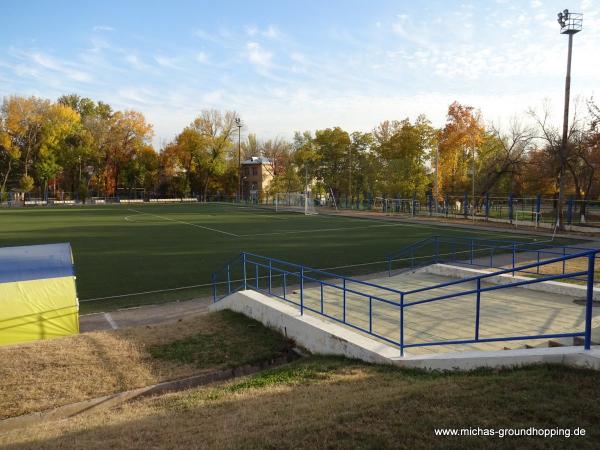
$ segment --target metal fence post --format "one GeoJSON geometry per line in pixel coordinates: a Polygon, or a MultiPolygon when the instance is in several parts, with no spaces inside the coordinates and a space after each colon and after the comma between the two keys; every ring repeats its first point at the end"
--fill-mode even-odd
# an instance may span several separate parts
{"type": "Polygon", "coordinates": [[[480,313],[481,291],[481,279],[477,277],[477,282],[476,303],[476,313],[475,334],[475,340],[479,340],[479,335],[480,313]]]}
{"type": "Polygon", "coordinates": [[[516,243],[513,242],[512,261],[512,269],[513,269],[512,274],[513,278],[515,275],[515,268],[516,250],[516,243]]]}
{"type": "Polygon", "coordinates": [[[300,309],[301,315],[303,315],[304,303],[304,295],[303,297],[304,291],[304,266],[301,266],[300,275],[300,309]]]}
{"type": "Polygon", "coordinates": [[[216,273],[214,273],[211,275],[213,287],[213,303],[216,303],[217,299],[216,300],[217,295],[216,288],[216,279],[217,281],[216,273]]]}
{"type": "Polygon", "coordinates": [[[269,259],[269,274],[268,291],[270,295],[272,291],[272,260],[269,259]]]}
{"type": "Polygon", "coordinates": [[[246,254],[245,252],[242,253],[243,265],[243,285],[245,291],[247,288],[247,281],[246,254]]]}
{"type": "Polygon", "coordinates": [[[435,263],[438,263],[439,261],[439,236],[434,236],[434,246],[435,263]]]}
{"type": "Polygon", "coordinates": [[[346,280],[347,279],[343,278],[343,321],[345,324],[346,320],[346,280]]]}
{"type": "Polygon", "coordinates": [[[464,218],[467,219],[468,217],[468,196],[467,192],[465,192],[463,201],[464,203],[463,207],[464,213],[464,218]]]}
{"type": "Polygon", "coordinates": [[[230,266],[228,263],[227,268],[227,280],[228,290],[228,294],[231,294],[231,283],[230,270],[230,266]]]}
{"type": "Polygon", "coordinates": [[[591,344],[592,321],[593,303],[594,274],[595,268],[595,258],[596,252],[588,254],[587,294],[586,303],[585,330],[584,345],[585,350],[590,350],[591,344]]]}
{"type": "Polygon", "coordinates": [[[571,195],[568,199],[567,208],[567,224],[570,225],[572,224],[573,214],[573,206],[574,200],[572,196],[571,195]]]}
{"type": "Polygon", "coordinates": [[[489,193],[486,193],[485,198],[485,219],[487,222],[489,218],[490,202],[489,193]]]}
{"type": "Polygon", "coordinates": [[[413,195],[413,214],[411,215],[416,216],[417,214],[417,209],[416,211],[417,203],[416,196],[416,192],[414,192],[413,195]]]}
{"type": "Polygon", "coordinates": [[[540,221],[541,207],[541,194],[537,194],[536,199],[536,227],[538,226],[540,221]]]}
{"type": "Polygon", "coordinates": [[[432,216],[433,214],[433,196],[432,194],[428,194],[428,201],[429,215],[432,216]]]}
{"type": "Polygon", "coordinates": [[[325,313],[324,312],[324,306],[323,289],[323,284],[324,283],[320,282],[320,298],[321,314],[325,313]]]}
{"type": "Polygon", "coordinates": [[[445,215],[447,219],[449,215],[449,196],[447,193],[445,196],[445,215]]]}
{"type": "Polygon", "coordinates": [[[513,194],[511,193],[509,194],[508,203],[509,223],[513,224],[513,194]]]}
{"type": "Polygon", "coordinates": [[[471,238],[470,249],[470,264],[473,265],[474,251],[474,239],[471,238]]]}
{"type": "Polygon", "coordinates": [[[401,356],[405,355],[404,354],[404,293],[401,293],[400,300],[400,346],[401,356]]]}
{"type": "Polygon", "coordinates": [[[372,297],[369,297],[369,333],[372,333],[372,297]]]}

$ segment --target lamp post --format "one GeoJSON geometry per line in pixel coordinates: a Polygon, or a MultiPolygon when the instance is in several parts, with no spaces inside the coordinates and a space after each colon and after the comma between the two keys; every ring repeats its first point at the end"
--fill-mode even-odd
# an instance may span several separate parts
{"type": "Polygon", "coordinates": [[[238,199],[238,202],[241,202],[241,198],[242,192],[241,193],[242,185],[241,162],[241,129],[242,125],[240,117],[236,117],[235,122],[238,129],[238,191],[237,195],[238,199]]]}
{"type": "Polygon", "coordinates": [[[475,222],[475,209],[476,205],[475,192],[475,178],[476,174],[475,169],[475,145],[473,145],[472,148],[472,202],[472,220],[474,224],[475,222]]]}
{"type": "Polygon", "coordinates": [[[563,229],[564,225],[561,217],[564,205],[564,186],[565,162],[567,155],[568,131],[570,87],[571,79],[571,63],[572,55],[573,35],[582,30],[582,14],[570,12],[566,9],[558,14],[557,20],[561,28],[560,33],[569,35],[568,46],[567,69],[566,74],[563,125],[561,146],[559,155],[560,159],[559,190],[557,217],[556,227],[563,229]]]}

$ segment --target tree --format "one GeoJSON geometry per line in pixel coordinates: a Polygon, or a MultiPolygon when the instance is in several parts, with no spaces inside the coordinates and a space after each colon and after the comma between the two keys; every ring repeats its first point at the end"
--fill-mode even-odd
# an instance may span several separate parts
{"type": "Polygon", "coordinates": [[[470,106],[464,106],[457,102],[453,102],[449,107],[446,124],[440,133],[439,142],[439,176],[441,187],[440,191],[444,190],[451,193],[469,190],[470,172],[475,151],[479,148],[483,138],[484,128],[481,122],[480,113],[470,106]]]}
{"type": "Polygon", "coordinates": [[[480,146],[479,161],[479,189],[481,193],[489,193],[501,183],[505,183],[503,191],[516,192],[515,180],[522,172],[529,153],[533,149],[534,131],[530,128],[525,126],[515,118],[512,118],[508,132],[502,132],[499,128],[492,126],[488,132],[484,134],[480,146]]]}
{"type": "MultiPolygon", "coordinates": [[[[430,150],[430,138],[434,135],[428,123],[422,118],[412,125],[408,119],[394,123],[390,133],[379,134],[378,141],[375,151],[381,162],[377,189],[387,196],[405,198],[409,197],[416,193],[424,192],[429,183],[425,166],[430,150]]],[[[380,128],[384,127],[383,123],[380,128]]]]}
{"type": "Polygon", "coordinates": [[[339,199],[341,193],[348,194],[347,190],[349,154],[351,140],[347,132],[338,127],[315,131],[314,143],[318,160],[318,164],[316,172],[317,177],[329,188],[333,191],[334,196],[339,199]]]}
{"type": "Polygon", "coordinates": [[[193,122],[190,127],[198,132],[204,140],[206,151],[206,156],[200,168],[202,180],[202,192],[203,200],[206,201],[208,193],[209,184],[213,178],[223,175],[226,170],[226,156],[233,145],[232,140],[232,136],[236,126],[235,119],[237,116],[235,112],[229,111],[222,113],[216,110],[204,110],[193,122]]]}

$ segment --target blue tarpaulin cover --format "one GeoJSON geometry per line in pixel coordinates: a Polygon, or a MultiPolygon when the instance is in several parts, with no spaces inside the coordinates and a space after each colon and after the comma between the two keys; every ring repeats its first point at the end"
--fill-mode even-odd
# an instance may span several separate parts
{"type": "Polygon", "coordinates": [[[0,248],[0,283],[62,277],[74,275],[72,254],[70,244],[66,243],[61,243],[57,244],[51,244],[11,247],[0,248]]]}

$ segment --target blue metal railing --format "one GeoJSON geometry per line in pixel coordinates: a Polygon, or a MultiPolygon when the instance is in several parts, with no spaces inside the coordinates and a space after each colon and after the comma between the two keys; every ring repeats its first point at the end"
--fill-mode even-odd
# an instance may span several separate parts
{"type": "Polygon", "coordinates": [[[478,275],[467,278],[411,290],[400,290],[277,259],[244,252],[212,275],[213,289],[213,301],[216,302],[236,291],[250,289],[281,299],[298,307],[301,315],[308,311],[346,325],[398,347],[403,355],[405,348],[445,345],[573,337],[583,337],[585,350],[591,346],[591,336],[595,258],[599,250],[585,250],[585,251],[478,275]],[[586,277],[585,329],[568,332],[488,337],[481,337],[481,293],[561,279],[581,277],[586,277]],[[475,295],[475,319],[473,325],[473,339],[445,339],[437,341],[407,342],[405,338],[405,310],[416,308],[423,304],[450,300],[469,295],[475,295]],[[567,273],[540,276],[500,285],[481,285],[488,278],[572,260],[577,258],[585,258],[587,265],[586,269],[567,273]],[[393,317],[397,317],[397,339],[378,331],[378,318],[390,324],[390,315],[375,311],[382,308],[392,309],[393,317]],[[468,288],[440,295],[437,290],[465,283],[475,283],[475,288],[468,288]],[[348,307],[348,301],[359,304],[359,309],[348,307]],[[335,302],[331,302],[331,292],[335,292],[335,302]],[[425,298],[414,298],[417,294],[421,297],[432,294],[425,298]],[[232,274],[240,274],[238,279],[232,274]]]}
{"type": "MultiPolygon", "coordinates": [[[[591,250],[587,248],[565,245],[555,245],[553,241],[542,241],[528,242],[461,237],[431,236],[386,256],[388,276],[392,276],[398,269],[416,268],[436,263],[455,263],[485,268],[500,269],[511,268],[514,275],[517,272],[538,275],[542,274],[539,263],[546,259],[551,258],[570,255],[591,250]],[[517,266],[536,260],[535,270],[518,270],[517,266]]],[[[567,260],[562,260],[561,274],[567,274],[567,260]]]]}

